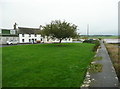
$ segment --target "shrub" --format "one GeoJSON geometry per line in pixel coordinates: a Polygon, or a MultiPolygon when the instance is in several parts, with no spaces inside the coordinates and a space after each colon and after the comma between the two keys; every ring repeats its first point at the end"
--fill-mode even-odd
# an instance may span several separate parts
{"type": "Polygon", "coordinates": [[[103,39],[99,38],[97,39],[101,40],[103,39]]]}
{"type": "Polygon", "coordinates": [[[100,43],[97,39],[95,42],[95,45],[93,49],[94,52],[97,51],[97,50],[100,45],[100,43]]]}
{"type": "Polygon", "coordinates": [[[97,40],[90,39],[88,40],[83,41],[83,43],[90,43],[95,44],[94,48],[93,49],[94,52],[97,51],[98,47],[100,46],[100,42],[97,40]]]}
{"type": "Polygon", "coordinates": [[[94,43],[94,40],[92,39],[87,40],[83,41],[83,43],[94,43]]]}

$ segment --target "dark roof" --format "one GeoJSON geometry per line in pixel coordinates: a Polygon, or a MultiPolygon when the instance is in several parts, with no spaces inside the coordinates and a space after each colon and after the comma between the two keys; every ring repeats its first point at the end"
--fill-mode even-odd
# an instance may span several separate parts
{"type": "Polygon", "coordinates": [[[40,29],[38,28],[32,28],[22,27],[18,27],[18,34],[35,34],[39,33],[40,29]]]}

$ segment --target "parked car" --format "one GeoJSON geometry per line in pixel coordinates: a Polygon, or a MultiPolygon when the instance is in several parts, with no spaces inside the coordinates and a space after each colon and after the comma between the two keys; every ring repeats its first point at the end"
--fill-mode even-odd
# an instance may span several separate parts
{"type": "Polygon", "coordinates": [[[7,41],[8,46],[9,45],[18,44],[18,41],[16,40],[9,40],[11,41],[7,41]]]}
{"type": "Polygon", "coordinates": [[[41,41],[37,40],[36,43],[41,43],[41,41]]]}

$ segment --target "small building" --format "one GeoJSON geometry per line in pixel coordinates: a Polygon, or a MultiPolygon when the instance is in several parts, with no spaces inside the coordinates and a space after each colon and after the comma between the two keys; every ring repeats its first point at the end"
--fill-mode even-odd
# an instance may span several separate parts
{"type": "Polygon", "coordinates": [[[6,41],[17,40],[18,42],[18,36],[16,30],[12,29],[0,29],[0,44],[6,44],[8,42],[6,41]]]}
{"type": "Polygon", "coordinates": [[[22,27],[18,27],[17,32],[18,30],[19,42],[20,43],[30,43],[43,42],[43,37],[41,37],[40,33],[39,35],[40,29],[36,28],[30,28],[22,27]]]}

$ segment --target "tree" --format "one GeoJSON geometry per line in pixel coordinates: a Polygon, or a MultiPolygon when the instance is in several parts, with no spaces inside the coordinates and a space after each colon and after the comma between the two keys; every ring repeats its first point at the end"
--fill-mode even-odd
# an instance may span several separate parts
{"type": "Polygon", "coordinates": [[[41,32],[42,36],[46,36],[50,37],[54,39],[57,39],[55,38],[59,39],[59,43],[61,43],[62,40],[68,38],[72,38],[78,36],[76,30],[77,32],[77,26],[74,24],[69,23],[65,21],[61,22],[60,20],[54,20],[56,21],[52,21],[49,25],[48,23],[45,27],[44,25],[43,28],[41,32]]]}

